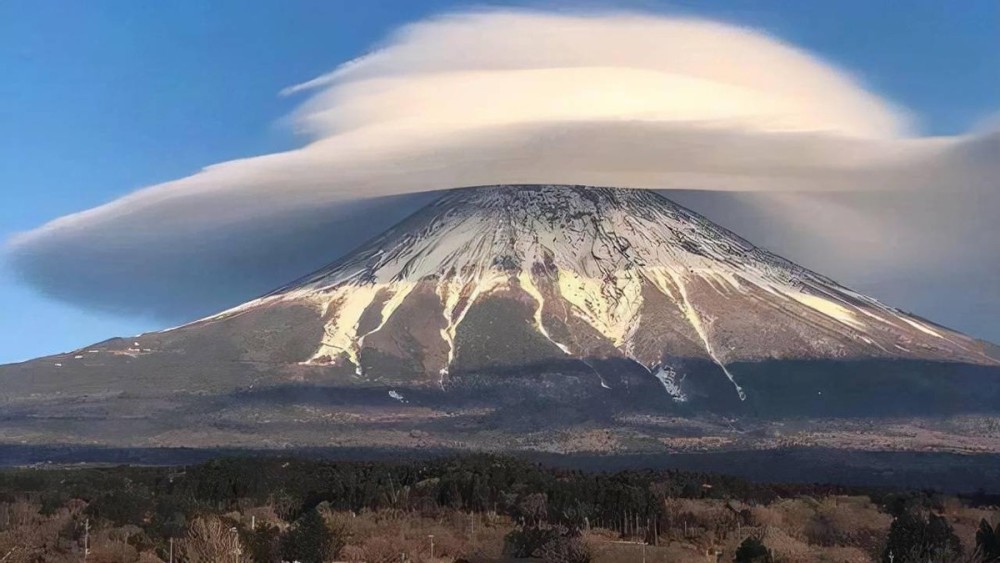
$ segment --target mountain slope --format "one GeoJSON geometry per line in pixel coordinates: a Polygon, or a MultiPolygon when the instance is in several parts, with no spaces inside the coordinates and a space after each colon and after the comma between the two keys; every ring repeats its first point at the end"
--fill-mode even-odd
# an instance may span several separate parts
{"type": "Polygon", "coordinates": [[[241,306],[178,328],[97,344],[77,351],[0,368],[0,403],[8,414],[0,426],[0,441],[96,441],[186,445],[223,434],[227,443],[276,439],[281,444],[327,443],[335,436],[357,446],[383,442],[417,422],[447,443],[523,447],[522,437],[545,431],[543,443],[578,440],[579,432],[559,434],[569,428],[620,428],[628,417],[737,415],[762,419],[826,416],[847,417],[995,413],[1000,407],[1000,375],[995,347],[882,304],[772,254],[650,191],[572,186],[499,186],[454,190],[331,266],[241,306]]]}
{"type": "MultiPolygon", "coordinates": [[[[443,385],[462,352],[457,345],[462,338],[472,348],[478,337],[461,331],[491,331],[466,324],[469,315],[495,298],[510,302],[507,314],[523,317],[537,341],[523,360],[624,357],[634,360],[662,379],[666,389],[682,400],[675,381],[679,360],[711,360],[731,381],[736,394],[744,393],[726,365],[736,362],[789,359],[899,358],[992,364],[980,342],[883,305],[765,251],[655,193],[641,190],[548,186],[478,188],[453,191],[345,259],[269,295],[201,322],[213,322],[281,303],[309,303],[325,318],[324,334],[305,363],[350,365],[359,377],[382,377],[408,363],[416,373],[443,385]]],[[[523,323],[513,320],[493,332],[505,332],[523,323]]]]}

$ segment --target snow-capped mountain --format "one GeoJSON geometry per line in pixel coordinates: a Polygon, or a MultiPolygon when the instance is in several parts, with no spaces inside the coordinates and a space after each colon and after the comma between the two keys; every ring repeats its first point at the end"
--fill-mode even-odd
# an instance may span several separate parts
{"type": "MultiPolygon", "coordinates": [[[[692,359],[710,361],[728,379],[736,396],[747,396],[730,364],[768,360],[897,358],[994,364],[980,342],[887,306],[763,250],[656,193],[642,190],[572,186],[498,186],[454,190],[337,263],[275,292],[195,324],[220,323],[237,316],[292,304],[312,306],[322,317],[323,329],[303,365],[350,367],[356,378],[379,380],[407,374],[408,383],[446,386],[453,370],[486,368],[495,357],[505,366],[534,365],[547,361],[622,358],[632,360],[657,378],[674,400],[685,400],[683,380],[692,359]]],[[[602,387],[613,385],[598,373],[602,387]]]]}
{"type": "Polygon", "coordinates": [[[88,444],[104,446],[355,447],[628,452],[774,447],[795,444],[847,447],[860,443],[905,448],[995,448],[995,415],[1000,408],[999,349],[880,303],[778,257],[650,191],[570,186],[498,186],[453,190],[346,257],[290,285],[222,313],[174,329],[106,341],[71,352],[0,367],[0,449],[6,444],[88,444]],[[881,423],[890,417],[918,418],[920,441],[901,441],[901,426],[881,423]],[[941,415],[971,415],[954,423],[941,415]]]}

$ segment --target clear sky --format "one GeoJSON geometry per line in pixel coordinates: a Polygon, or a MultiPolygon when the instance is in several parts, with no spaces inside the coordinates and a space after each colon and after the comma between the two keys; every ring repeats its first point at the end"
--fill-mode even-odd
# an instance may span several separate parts
{"type": "MultiPolygon", "coordinates": [[[[302,99],[277,95],[281,88],[307,80],[367,51],[395,27],[433,14],[481,5],[442,0],[228,1],[160,3],[121,1],[47,3],[30,0],[4,0],[0,10],[0,239],[36,227],[53,218],[112,200],[139,187],[181,177],[216,162],[291,148],[301,144],[282,120],[302,99]]],[[[1000,29],[1000,3],[993,0],[889,2],[844,0],[835,2],[768,1],[699,2],[633,2],[627,6],[638,10],[704,16],[759,29],[801,47],[855,74],[869,89],[913,111],[923,134],[951,134],[965,131],[991,117],[1000,96],[1000,64],[996,59],[1000,29]]],[[[160,321],[84,310],[41,296],[0,265],[0,363],[74,348],[112,336],[160,328],[160,321]]],[[[498,4],[574,10],[574,3],[498,4]]],[[[602,8],[600,3],[585,3],[583,9],[602,8]]]]}

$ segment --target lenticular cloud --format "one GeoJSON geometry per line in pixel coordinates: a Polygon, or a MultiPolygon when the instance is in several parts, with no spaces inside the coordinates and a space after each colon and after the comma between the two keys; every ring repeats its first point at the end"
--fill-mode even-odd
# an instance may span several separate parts
{"type": "MultiPolygon", "coordinates": [[[[489,11],[445,16],[404,27],[373,52],[283,93],[306,98],[291,120],[307,139],[300,149],[212,165],[195,175],[147,188],[100,207],[63,217],[11,240],[8,257],[26,280],[52,295],[93,306],[185,318],[226,306],[321,266],[428,199],[427,192],[455,187],[507,183],[561,183],[750,193],[757,206],[779,191],[781,215],[815,211],[818,200],[800,199],[844,192],[938,193],[943,186],[955,192],[980,194],[988,183],[982,158],[965,159],[970,138],[917,138],[908,113],[864,89],[853,77],[806,53],[759,32],[709,21],[636,14],[560,15],[526,11],[489,11]],[[367,210],[363,226],[356,223],[358,208],[367,210]]],[[[838,203],[824,206],[835,219],[830,237],[878,228],[878,218],[838,203]]],[[[907,248],[891,248],[895,263],[906,259],[907,248]]],[[[877,244],[864,247],[869,254],[887,250],[877,244]]]]}
{"type": "Polygon", "coordinates": [[[322,138],[354,130],[407,129],[426,135],[507,124],[576,121],[632,120],[785,132],[820,131],[875,138],[892,137],[906,130],[906,121],[890,105],[865,91],[843,73],[806,54],[759,33],[706,21],[630,15],[579,17],[525,13],[486,13],[445,17],[403,28],[384,49],[347,64],[329,74],[286,91],[324,89],[298,113],[301,123],[322,138]]]}

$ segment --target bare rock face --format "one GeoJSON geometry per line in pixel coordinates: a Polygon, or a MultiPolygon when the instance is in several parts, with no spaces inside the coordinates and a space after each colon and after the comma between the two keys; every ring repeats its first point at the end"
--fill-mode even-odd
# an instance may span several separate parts
{"type": "Polygon", "coordinates": [[[211,317],[175,329],[102,343],[71,353],[0,368],[0,403],[22,407],[81,397],[156,397],[175,402],[180,395],[216,396],[298,385],[345,390],[336,397],[343,405],[371,390],[394,409],[479,407],[495,410],[498,428],[508,421],[505,409],[537,409],[531,420],[609,420],[625,411],[672,412],[724,411],[753,416],[879,414],[885,412],[982,412],[1000,409],[997,348],[878,302],[757,247],[652,191],[574,186],[495,186],[453,190],[338,262],[267,295],[211,317]]]}

